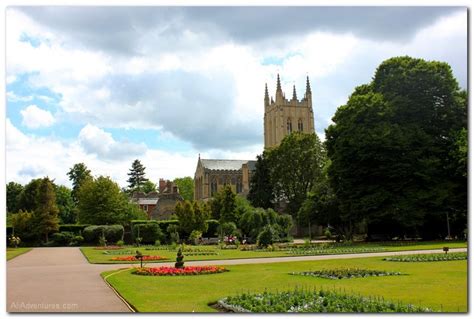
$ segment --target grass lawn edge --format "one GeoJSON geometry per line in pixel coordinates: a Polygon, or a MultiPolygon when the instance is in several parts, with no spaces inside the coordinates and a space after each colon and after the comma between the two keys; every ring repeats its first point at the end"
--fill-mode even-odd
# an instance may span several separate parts
{"type": "Polygon", "coordinates": [[[106,284],[114,293],[129,309],[132,313],[134,313],[138,312],[138,311],[134,305],[129,302],[122,296],[118,290],[109,283],[107,279],[110,277],[123,271],[130,270],[130,268],[123,268],[115,270],[102,272],[100,275],[106,284]]]}
{"type": "MultiPolygon", "coordinates": [[[[13,254],[15,255],[9,257],[7,252],[7,261],[9,261],[17,257],[26,253],[27,253],[33,249],[31,248],[26,248],[26,249],[22,251],[17,254],[13,254]]],[[[8,247],[7,250],[8,252],[8,247]]]]}

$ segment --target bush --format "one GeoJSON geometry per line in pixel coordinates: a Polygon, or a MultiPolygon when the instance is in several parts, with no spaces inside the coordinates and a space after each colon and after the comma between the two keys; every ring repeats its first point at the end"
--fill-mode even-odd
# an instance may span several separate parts
{"type": "Polygon", "coordinates": [[[219,222],[218,220],[210,219],[211,220],[207,220],[206,222],[208,226],[207,230],[203,235],[203,237],[214,237],[217,235],[218,235],[219,226],[219,222]]]}
{"type": "Polygon", "coordinates": [[[75,234],[76,235],[80,235],[84,229],[85,228],[91,225],[86,225],[68,224],[62,224],[64,225],[59,225],[59,232],[70,232],[75,234]]]}
{"type": "Polygon", "coordinates": [[[228,223],[223,223],[220,227],[220,234],[221,232],[223,236],[229,236],[236,235],[237,227],[235,223],[231,222],[226,222],[228,223]]]}
{"type": "Polygon", "coordinates": [[[83,232],[84,240],[88,243],[97,243],[102,236],[104,235],[107,242],[116,242],[123,239],[124,230],[123,226],[119,225],[95,225],[84,228],[83,232]]]}
{"type": "Polygon", "coordinates": [[[74,237],[74,234],[71,232],[58,232],[51,235],[51,239],[54,244],[54,245],[61,246],[65,246],[69,245],[72,241],[74,237]]]}
{"type": "Polygon", "coordinates": [[[70,241],[69,245],[72,246],[77,246],[81,245],[84,241],[84,237],[79,235],[76,236],[75,235],[71,241],[70,241]]]}
{"type": "Polygon", "coordinates": [[[178,231],[179,226],[174,224],[170,224],[167,228],[167,232],[169,235],[171,245],[172,244],[174,244],[179,243],[180,239],[180,237],[178,231]]]}
{"type": "Polygon", "coordinates": [[[116,245],[120,247],[121,247],[125,244],[123,240],[120,240],[116,242],[116,245]]]}
{"type": "Polygon", "coordinates": [[[257,238],[257,242],[258,246],[262,247],[266,247],[273,244],[275,242],[279,241],[278,231],[273,227],[270,225],[268,225],[264,227],[264,228],[259,234],[257,238]]]}
{"type": "Polygon", "coordinates": [[[202,232],[197,230],[193,230],[190,235],[189,238],[189,240],[192,244],[197,245],[199,244],[199,240],[202,236],[202,232]]]}
{"type": "Polygon", "coordinates": [[[141,239],[140,243],[147,244],[154,244],[156,240],[161,240],[165,237],[164,236],[160,228],[157,223],[148,223],[144,224],[137,224],[133,226],[132,231],[132,235],[135,241],[139,236],[141,239]]]}

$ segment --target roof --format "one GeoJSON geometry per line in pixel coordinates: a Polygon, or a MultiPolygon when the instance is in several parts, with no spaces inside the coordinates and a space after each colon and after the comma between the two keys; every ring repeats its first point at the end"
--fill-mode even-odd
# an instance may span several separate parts
{"type": "Polygon", "coordinates": [[[150,199],[149,199],[142,198],[138,199],[138,204],[143,205],[153,205],[157,204],[158,198],[150,199]]]}
{"type": "Polygon", "coordinates": [[[248,162],[248,168],[250,171],[254,171],[256,169],[256,165],[257,161],[253,160],[249,161],[248,162]]]}
{"type": "Polygon", "coordinates": [[[250,161],[246,160],[230,160],[210,159],[201,159],[202,166],[207,169],[212,170],[239,170],[241,169],[243,164],[244,164],[250,161]]]}

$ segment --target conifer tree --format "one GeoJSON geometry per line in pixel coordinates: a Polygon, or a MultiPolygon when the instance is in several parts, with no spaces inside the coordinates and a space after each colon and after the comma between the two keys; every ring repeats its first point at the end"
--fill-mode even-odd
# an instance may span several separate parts
{"type": "Polygon", "coordinates": [[[132,164],[132,168],[131,168],[129,173],[127,174],[131,177],[126,181],[129,183],[129,189],[131,192],[136,191],[140,191],[144,185],[148,180],[145,176],[145,168],[137,158],[132,164]]]}
{"type": "Polygon", "coordinates": [[[59,210],[56,204],[56,198],[53,183],[47,177],[42,179],[40,184],[38,196],[38,207],[34,212],[34,216],[36,232],[39,236],[44,236],[45,242],[48,242],[49,238],[49,233],[57,231],[59,228],[59,220],[58,216],[59,210]]]}

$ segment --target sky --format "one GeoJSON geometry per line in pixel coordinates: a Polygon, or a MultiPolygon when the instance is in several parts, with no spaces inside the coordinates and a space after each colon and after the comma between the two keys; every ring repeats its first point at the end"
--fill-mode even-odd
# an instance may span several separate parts
{"type": "Polygon", "coordinates": [[[263,105],[265,82],[274,97],[277,73],[281,76],[283,90],[289,97],[295,84],[298,98],[303,97],[307,75],[311,83],[316,132],[322,138],[337,108],[345,103],[356,86],[370,82],[377,66],[390,57],[406,55],[449,63],[461,87],[467,89],[467,9],[463,7],[126,7],[76,7],[46,6],[26,7],[10,6],[6,13],[6,180],[26,184],[32,179],[48,176],[58,184],[71,185],[66,172],[76,163],[84,162],[95,176],[108,175],[125,188],[128,172],[134,159],[139,159],[146,168],[147,177],[156,183],[161,178],[171,179],[194,175],[199,153],[201,158],[252,159],[263,150],[263,105]]]}

